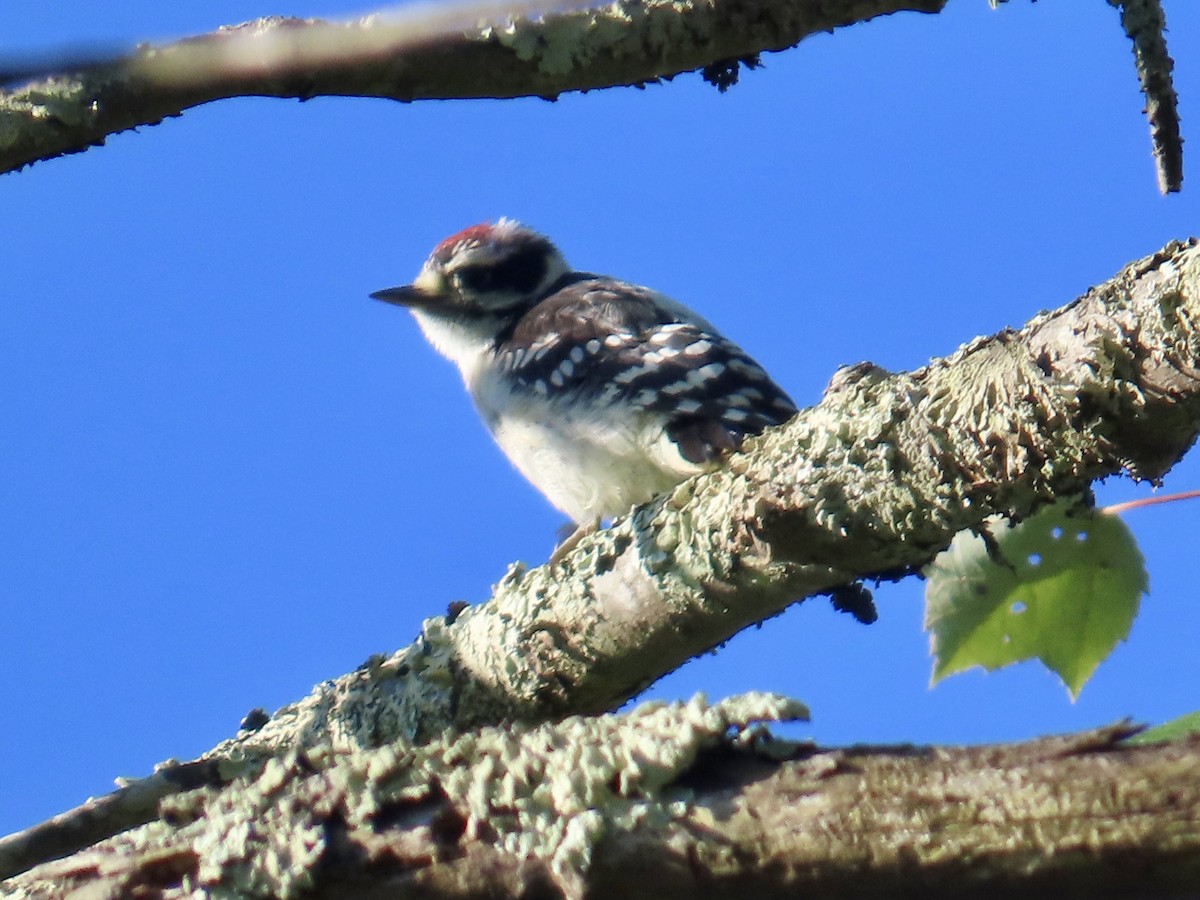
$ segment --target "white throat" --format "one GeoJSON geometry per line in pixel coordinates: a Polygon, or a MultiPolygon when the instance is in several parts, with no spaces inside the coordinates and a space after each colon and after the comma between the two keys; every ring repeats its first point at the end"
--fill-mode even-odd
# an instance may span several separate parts
{"type": "Polygon", "coordinates": [[[481,364],[491,355],[496,333],[495,324],[488,320],[478,320],[450,319],[415,308],[411,312],[425,336],[434,348],[458,367],[468,388],[472,386],[481,364]]]}

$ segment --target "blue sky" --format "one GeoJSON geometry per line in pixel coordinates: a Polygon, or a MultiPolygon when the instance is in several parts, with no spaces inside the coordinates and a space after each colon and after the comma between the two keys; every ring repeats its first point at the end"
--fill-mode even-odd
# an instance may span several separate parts
{"type": "MultiPolygon", "coordinates": [[[[451,600],[483,601],[510,561],[544,562],[562,518],[511,470],[479,424],[452,367],[426,346],[409,316],[366,295],[410,278],[438,239],[479,220],[512,215],[551,235],[575,264],[657,287],[702,310],[762,362],[803,406],[816,401],[837,366],[863,360],[902,370],[1069,300],[1134,259],[1199,229],[1200,195],[1158,196],[1130,48],[1104,2],[1011,3],[993,12],[984,0],[954,0],[942,16],[901,15],[808,40],[722,95],[693,75],[645,91],[619,90],[542,100],[402,105],[375,100],[231,100],[110,140],[108,146],[0,178],[0,247],[6,275],[0,312],[0,685],[0,833],[38,822],[170,757],[191,758],[231,734],[251,707],[277,708],[375,654],[403,646],[451,600]]],[[[1198,707],[1200,612],[1194,586],[1196,504],[1175,504],[1127,516],[1146,553],[1153,588],[1131,635],[1073,705],[1054,677],[1031,663],[988,676],[976,671],[931,688],[918,580],[878,589],[879,623],[866,628],[814,601],[793,609],[663,680],[650,694],[675,698],[764,688],[798,696],[814,709],[807,733],[824,743],[1004,741],[1134,717],[1158,722],[1198,707]]],[[[0,52],[176,36],[266,14],[348,15],[362,8],[335,2],[270,8],[248,2],[105,4],[11,0],[0,9],[0,52]]],[[[1200,93],[1200,5],[1166,2],[1188,146],[1200,93]]],[[[1190,457],[1166,480],[1167,491],[1200,487],[1200,465],[1190,457]]],[[[1099,489],[1106,503],[1151,492],[1115,478],[1099,489]]]]}

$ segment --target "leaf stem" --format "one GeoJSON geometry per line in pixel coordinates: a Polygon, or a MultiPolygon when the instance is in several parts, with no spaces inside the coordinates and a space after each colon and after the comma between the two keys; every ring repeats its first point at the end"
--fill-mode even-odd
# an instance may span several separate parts
{"type": "Polygon", "coordinates": [[[1103,515],[1117,515],[1134,509],[1171,502],[1200,498],[1200,490],[1192,490],[1183,492],[1160,496],[1141,498],[1104,507],[1100,511],[1103,515]]]}

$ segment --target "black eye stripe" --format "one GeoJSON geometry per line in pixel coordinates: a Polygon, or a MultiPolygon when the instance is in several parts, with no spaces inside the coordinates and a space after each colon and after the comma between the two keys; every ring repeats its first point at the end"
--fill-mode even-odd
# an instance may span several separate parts
{"type": "Polygon", "coordinates": [[[491,278],[492,270],[488,267],[474,265],[476,266],[461,266],[455,273],[455,277],[462,288],[474,291],[485,290],[491,278]]]}
{"type": "Polygon", "coordinates": [[[502,292],[521,294],[530,294],[540,285],[547,272],[547,260],[544,248],[532,246],[522,249],[495,263],[462,266],[455,271],[455,276],[464,289],[475,293],[502,292]]]}

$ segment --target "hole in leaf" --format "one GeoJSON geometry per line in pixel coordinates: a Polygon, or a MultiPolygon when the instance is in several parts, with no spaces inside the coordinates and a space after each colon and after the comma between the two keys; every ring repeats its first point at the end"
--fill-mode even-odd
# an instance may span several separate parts
{"type": "Polygon", "coordinates": [[[1027,559],[1028,564],[1033,567],[1036,567],[1040,565],[1042,561],[1042,556],[1038,553],[1031,553],[1027,559]]]}
{"type": "Polygon", "coordinates": [[[1089,535],[1086,529],[1085,531],[1081,531],[1076,534],[1076,541],[1081,543],[1087,540],[1089,535]]]}
{"type": "Polygon", "coordinates": [[[1063,530],[1060,526],[1055,526],[1050,533],[1052,538],[1056,540],[1062,538],[1063,534],[1063,530]]]}
{"type": "Polygon", "coordinates": [[[1027,608],[1026,602],[1018,600],[1012,603],[1010,607],[1010,611],[1015,614],[1019,614],[1025,612],[1027,608]]]}
{"type": "Polygon", "coordinates": [[[1006,634],[1002,636],[1002,643],[1007,644],[1011,643],[1012,639],[1010,635],[1006,634]]]}

